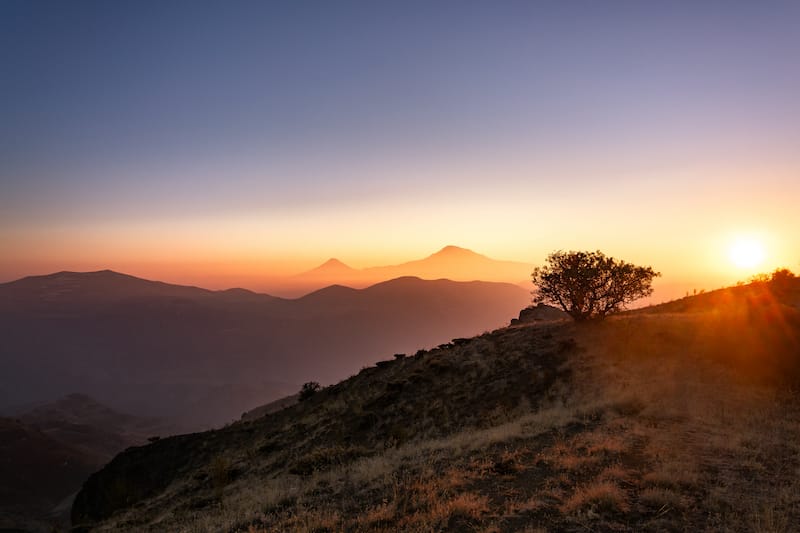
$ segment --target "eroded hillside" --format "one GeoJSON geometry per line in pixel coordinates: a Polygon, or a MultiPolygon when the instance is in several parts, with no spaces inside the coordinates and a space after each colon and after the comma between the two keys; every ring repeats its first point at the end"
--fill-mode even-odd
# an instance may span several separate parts
{"type": "Polygon", "coordinates": [[[293,406],[257,420],[237,423],[218,431],[175,437],[126,451],[88,481],[73,507],[74,523],[98,529],[201,531],[482,531],[687,530],[782,531],[800,522],[800,407],[793,393],[800,350],[800,317],[795,305],[796,288],[781,292],[762,284],[730,290],[716,300],[679,309],[669,308],[627,314],[596,324],[522,324],[372,367],[293,406]]]}

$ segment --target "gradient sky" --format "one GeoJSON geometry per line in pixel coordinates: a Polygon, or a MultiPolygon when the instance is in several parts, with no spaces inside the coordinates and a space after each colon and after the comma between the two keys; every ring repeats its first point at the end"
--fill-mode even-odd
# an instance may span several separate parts
{"type": "Polygon", "coordinates": [[[553,249],[595,249],[663,271],[663,283],[719,285],[748,277],[729,263],[725,251],[738,236],[753,235],[765,244],[767,258],[760,271],[785,266],[800,272],[800,6],[798,2],[294,2],[52,2],[4,0],[0,5],[0,281],[51,271],[109,268],[168,280],[251,286],[261,277],[306,269],[333,255],[356,267],[394,263],[427,255],[447,244],[464,246],[493,257],[538,263],[553,249]]]}

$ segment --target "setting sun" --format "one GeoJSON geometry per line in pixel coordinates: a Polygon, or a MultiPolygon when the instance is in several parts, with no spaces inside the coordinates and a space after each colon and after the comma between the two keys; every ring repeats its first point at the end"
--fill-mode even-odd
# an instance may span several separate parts
{"type": "Polygon", "coordinates": [[[737,268],[753,268],[758,266],[763,263],[765,256],[764,248],[761,242],[752,238],[742,238],[735,241],[729,249],[729,259],[737,268]]]}

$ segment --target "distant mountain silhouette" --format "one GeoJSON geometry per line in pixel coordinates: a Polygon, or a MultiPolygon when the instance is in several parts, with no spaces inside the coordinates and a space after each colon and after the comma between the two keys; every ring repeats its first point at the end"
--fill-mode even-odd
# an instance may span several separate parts
{"type": "Polygon", "coordinates": [[[384,282],[361,290],[333,285],[292,301],[242,290],[215,291],[151,281],[109,271],[84,273],[64,272],[0,284],[0,357],[4,365],[0,383],[7,405],[46,400],[79,390],[120,411],[171,418],[196,429],[235,420],[246,410],[296,392],[304,381],[332,382],[357,372],[363,366],[395,353],[411,351],[503,325],[530,301],[527,291],[510,284],[478,282],[430,281],[407,277],[384,282]]]}
{"type": "Polygon", "coordinates": [[[60,513],[54,509],[76,492],[87,477],[102,466],[80,450],[53,438],[38,429],[19,420],[0,417],[0,528],[4,531],[43,531],[52,530],[47,526],[54,521],[68,524],[68,513],[72,498],[65,502],[60,513]]]}
{"type": "Polygon", "coordinates": [[[313,269],[295,276],[275,285],[274,292],[286,296],[298,296],[326,286],[337,284],[351,287],[362,288],[377,283],[401,277],[417,277],[430,280],[441,279],[448,279],[456,281],[471,281],[476,280],[512,283],[516,284],[528,280],[533,267],[531,264],[509,261],[499,261],[465,248],[449,245],[425,258],[395,265],[371,267],[363,269],[355,269],[334,258],[313,269]]]}
{"type": "Polygon", "coordinates": [[[309,271],[299,275],[298,277],[311,277],[323,275],[357,275],[359,271],[347,265],[335,258],[332,258],[321,265],[309,271]]]}
{"type": "Polygon", "coordinates": [[[495,260],[471,250],[450,245],[423,259],[392,266],[367,268],[368,273],[382,277],[416,276],[428,279],[444,278],[463,281],[481,280],[488,281],[502,281],[515,283],[529,278],[532,266],[524,263],[495,260]]]}

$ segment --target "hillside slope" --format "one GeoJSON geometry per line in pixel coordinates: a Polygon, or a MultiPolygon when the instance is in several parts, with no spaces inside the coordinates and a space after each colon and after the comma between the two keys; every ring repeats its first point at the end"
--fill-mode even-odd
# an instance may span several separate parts
{"type": "Polygon", "coordinates": [[[800,522],[800,485],[795,474],[800,466],[800,405],[792,392],[800,374],[800,311],[792,304],[791,291],[778,293],[763,285],[721,291],[718,301],[693,307],[691,312],[647,310],[619,316],[598,324],[521,324],[372,367],[295,405],[256,420],[237,423],[218,431],[176,437],[124,452],[88,480],[73,506],[73,523],[98,530],[173,531],[464,531],[606,530],[611,531],[780,531],[800,522]]]}

